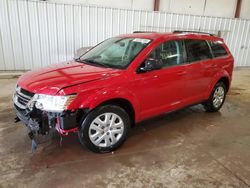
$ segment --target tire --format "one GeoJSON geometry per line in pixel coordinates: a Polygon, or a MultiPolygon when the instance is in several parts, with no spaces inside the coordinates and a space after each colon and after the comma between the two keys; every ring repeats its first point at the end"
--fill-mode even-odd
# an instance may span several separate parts
{"type": "Polygon", "coordinates": [[[226,96],[226,92],[227,92],[225,84],[222,82],[218,82],[214,87],[208,100],[203,104],[206,111],[209,112],[215,112],[219,111],[222,106],[224,103],[226,96]],[[217,99],[217,103],[216,101],[217,99]]]}
{"type": "Polygon", "coordinates": [[[83,121],[82,121],[80,129],[78,133],[79,140],[81,144],[86,146],[90,150],[97,153],[105,153],[113,151],[122,145],[126,139],[129,128],[131,124],[130,118],[126,111],[122,108],[118,106],[112,105],[107,105],[98,107],[89,113],[83,121]]]}

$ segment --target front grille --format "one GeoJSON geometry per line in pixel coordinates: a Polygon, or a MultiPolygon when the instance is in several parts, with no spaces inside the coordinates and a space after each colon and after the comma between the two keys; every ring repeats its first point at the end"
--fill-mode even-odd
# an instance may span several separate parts
{"type": "Polygon", "coordinates": [[[27,106],[28,101],[29,103],[30,98],[23,97],[23,96],[18,93],[17,92],[18,98],[17,99],[19,103],[20,103],[25,106],[26,104],[27,106]]]}
{"type": "Polygon", "coordinates": [[[21,93],[27,96],[32,97],[34,96],[34,93],[28,91],[22,88],[20,90],[21,93]]]}
{"type": "Polygon", "coordinates": [[[34,95],[34,93],[28,91],[19,87],[20,86],[17,86],[16,91],[13,97],[14,102],[19,108],[24,109],[26,108],[28,103],[34,95]]]}

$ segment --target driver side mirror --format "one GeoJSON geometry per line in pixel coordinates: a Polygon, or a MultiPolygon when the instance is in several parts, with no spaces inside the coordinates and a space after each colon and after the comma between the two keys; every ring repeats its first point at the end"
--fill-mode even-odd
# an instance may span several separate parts
{"type": "Polygon", "coordinates": [[[137,71],[137,73],[141,73],[148,72],[153,70],[157,70],[162,68],[160,61],[159,61],[155,59],[149,58],[150,59],[146,59],[144,63],[144,66],[139,67],[137,71]]]}

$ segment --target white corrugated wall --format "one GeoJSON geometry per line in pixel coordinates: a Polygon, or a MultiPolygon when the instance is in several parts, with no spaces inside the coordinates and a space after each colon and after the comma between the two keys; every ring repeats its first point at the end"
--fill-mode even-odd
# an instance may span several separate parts
{"type": "Polygon", "coordinates": [[[132,10],[119,9],[77,5],[59,4],[26,0],[0,0],[0,70],[27,70],[37,68],[61,61],[72,59],[74,53],[79,47],[91,46],[96,44],[109,37],[123,33],[130,33],[136,30],[159,31],[172,31],[176,29],[205,31],[213,33],[221,32],[222,36],[228,45],[235,58],[235,66],[250,66],[250,20],[188,15],[163,12],[159,12],[132,10]]]}

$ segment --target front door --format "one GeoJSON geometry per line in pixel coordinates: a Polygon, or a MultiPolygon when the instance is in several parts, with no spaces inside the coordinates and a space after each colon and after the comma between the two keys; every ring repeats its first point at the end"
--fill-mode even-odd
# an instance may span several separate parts
{"type": "MultiPolygon", "coordinates": [[[[154,49],[146,59],[153,59],[160,63],[162,69],[154,70],[142,73],[137,73],[133,82],[132,87],[136,90],[136,94],[140,103],[140,107],[141,115],[142,119],[153,116],[166,111],[170,111],[175,109],[181,106],[183,98],[185,98],[186,74],[186,64],[184,63],[183,52],[184,46],[182,40],[171,40],[163,43],[154,49]]],[[[140,65],[145,67],[145,62],[140,65]]]]}

